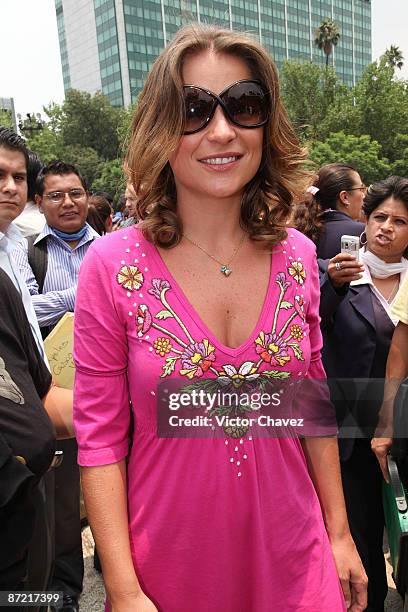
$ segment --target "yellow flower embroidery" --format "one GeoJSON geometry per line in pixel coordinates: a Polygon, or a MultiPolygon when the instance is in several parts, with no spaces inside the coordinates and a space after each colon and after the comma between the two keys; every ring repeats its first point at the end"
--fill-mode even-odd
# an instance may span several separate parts
{"type": "Polygon", "coordinates": [[[122,266],[122,267],[117,275],[117,282],[124,288],[129,291],[139,290],[142,285],[144,280],[143,275],[137,266],[122,266]]]}
{"type": "Polygon", "coordinates": [[[301,326],[297,324],[295,324],[290,327],[290,333],[291,337],[299,341],[301,341],[302,340],[304,335],[301,326]]]}
{"type": "Polygon", "coordinates": [[[153,344],[156,354],[161,355],[159,356],[163,357],[172,350],[172,346],[170,341],[166,338],[162,337],[158,337],[154,342],[153,344]]]}
{"type": "Polygon", "coordinates": [[[288,269],[289,274],[291,275],[298,284],[303,285],[306,277],[306,274],[302,263],[298,261],[294,261],[290,267],[288,269]]]}

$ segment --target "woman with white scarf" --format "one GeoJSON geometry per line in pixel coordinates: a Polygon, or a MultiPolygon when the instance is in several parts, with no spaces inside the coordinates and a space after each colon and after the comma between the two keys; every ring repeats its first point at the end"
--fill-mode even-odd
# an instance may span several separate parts
{"type": "MultiPolygon", "coordinates": [[[[321,275],[321,305],[320,310],[324,340],[323,361],[328,376],[339,425],[339,443],[343,484],[351,532],[369,579],[367,612],[383,612],[387,588],[387,583],[382,546],[384,523],[381,492],[381,469],[370,446],[378,421],[378,413],[382,402],[386,362],[394,330],[399,319],[392,314],[392,307],[408,269],[408,261],[405,256],[408,248],[408,180],[400,177],[390,177],[371,186],[364,201],[363,210],[367,221],[362,237],[358,261],[348,253],[340,253],[329,260],[319,260],[321,275]]],[[[373,443],[380,444],[378,437],[373,443]]]]}

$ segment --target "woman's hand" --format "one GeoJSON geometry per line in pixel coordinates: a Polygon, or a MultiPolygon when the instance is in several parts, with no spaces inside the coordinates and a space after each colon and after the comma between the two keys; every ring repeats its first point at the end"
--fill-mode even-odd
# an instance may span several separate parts
{"type": "Polygon", "coordinates": [[[361,277],[364,270],[364,265],[358,261],[355,257],[348,253],[338,253],[336,256],[329,260],[327,271],[332,284],[335,288],[339,288],[352,281],[357,280],[361,277]]]}
{"type": "Polygon", "coordinates": [[[331,545],[347,608],[351,612],[362,612],[367,607],[367,588],[368,580],[363,566],[353,540],[350,535],[347,535],[331,541],[331,545]]]}
{"type": "Polygon", "coordinates": [[[380,466],[384,479],[388,483],[389,481],[389,477],[387,461],[387,456],[390,448],[392,444],[392,437],[374,437],[371,441],[371,448],[376,456],[380,466]]]}
{"type": "Polygon", "coordinates": [[[158,612],[157,608],[149,598],[141,591],[134,595],[130,595],[126,597],[121,598],[114,603],[110,603],[110,608],[111,612],[158,612]]]}

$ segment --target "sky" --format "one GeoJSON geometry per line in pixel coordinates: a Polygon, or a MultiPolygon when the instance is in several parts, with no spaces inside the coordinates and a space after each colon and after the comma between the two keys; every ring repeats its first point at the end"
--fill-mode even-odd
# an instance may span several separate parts
{"type": "MultiPolygon", "coordinates": [[[[16,112],[24,114],[28,112],[42,112],[42,107],[52,101],[60,103],[64,97],[54,0],[0,0],[0,56],[1,60],[0,79],[0,97],[14,97],[16,112]]],[[[407,34],[408,12],[408,0],[372,0],[372,43],[373,59],[377,59],[390,44],[396,44],[402,50],[406,63],[400,75],[408,79],[408,38],[407,34]]]]}

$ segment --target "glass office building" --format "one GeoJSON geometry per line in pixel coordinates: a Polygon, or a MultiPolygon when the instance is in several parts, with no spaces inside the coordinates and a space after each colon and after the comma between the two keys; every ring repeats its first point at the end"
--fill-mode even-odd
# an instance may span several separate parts
{"type": "Polygon", "coordinates": [[[65,89],[74,88],[92,92],[100,90],[108,96],[114,105],[127,105],[134,101],[154,60],[180,26],[193,21],[216,24],[231,29],[252,32],[269,51],[279,66],[287,59],[325,63],[325,55],[313,45],[316,29],[324,19],[332,18],[340,28],[341,38],[330,59],[340,77],[350,86],[358,80],[364,68],[371,60],[371,0],[55,0],[64,83],[65,89]]]}

